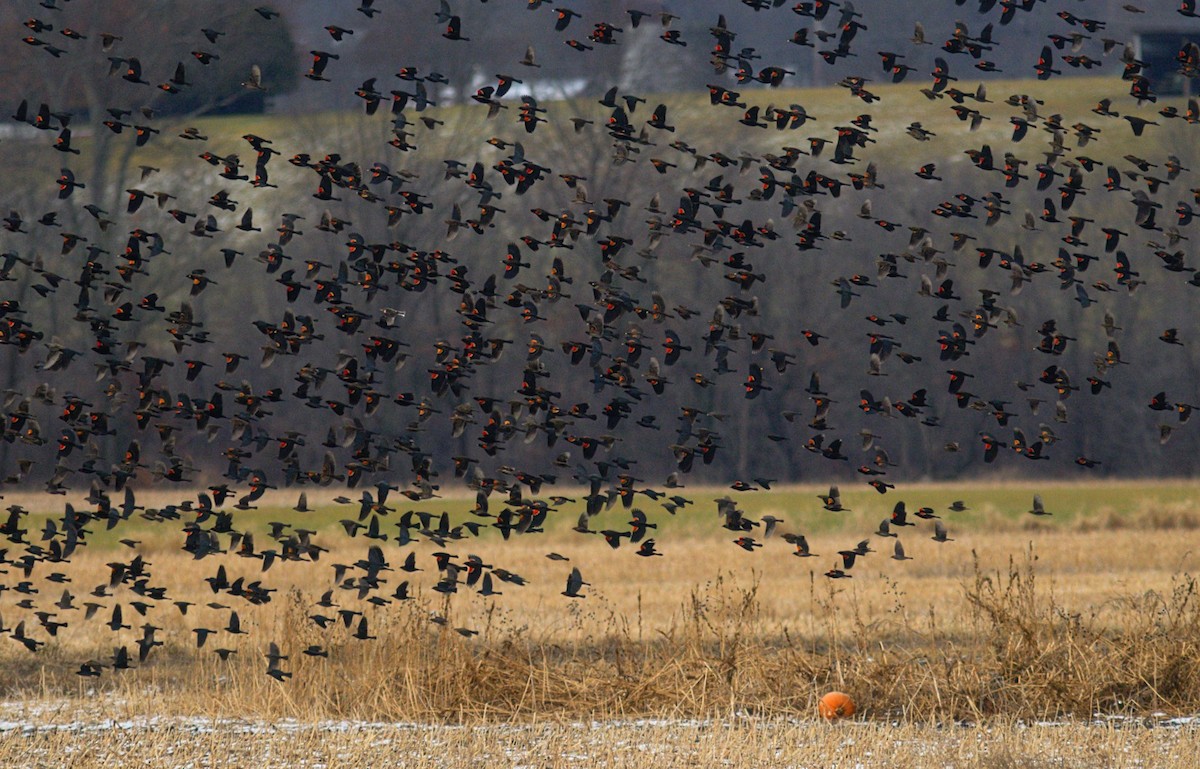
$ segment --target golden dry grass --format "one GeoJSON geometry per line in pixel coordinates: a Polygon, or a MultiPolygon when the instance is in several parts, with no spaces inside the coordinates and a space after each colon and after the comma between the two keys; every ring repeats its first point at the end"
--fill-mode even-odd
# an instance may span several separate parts
{"type": "MultiPolygon", "coordinates": [[[[257,530],[271,520],[322,521],[316,541],[330,548],[317,563],[279,562],[262,575],[261,562],[229,554],[196,561],[178,549],[179,537],[147,529],[138,548],[171,598],[196,602],[185,617],[166,601],[137,617],[126,587],[104,604],[123,603],[132,630],[109,631],[106,608],[88,623],[70,610],[60,614],[71,622],[36,655],[11,642],[0,643],[0,689],[8,700],[0,721],[41,726],[119,718],[136,719],[129,729],[105,736],[88,760],[119,754],[136,763],[186,765],[207,751],[243,765],[268,756],[280,765],[362,765],[371,747],[409,756],[404,766],[456,766],[487,753],[482,765],[561,765],[577,754],[582,765],[639,766],[628,745],[651,743],[655,763],[906,766],[1188,766],[1170,755],[1189,731],[1088,726],[1096,714],[1139,720],[1200,712],[1200,590],[1195,583],[1195,491],[1187,484],[1039,485],[1053,516],[1041,521],[1025,514],[1033,489],[1019,486],[915,486],[905,492],[910,508],[929,502],[948,519],[952,543],[933,542],[927,524],[901,532],[911,562],[889,560],[891,541],[871,536],[876,553],[860,560],[847,581],[824,578],[838,551],[861,539],[893,504],[892,497],[847,496],[853,512],[808,532],[815,558],[799,559],[777,538],[752,554],[737,548],[705,501],[675,517],[654,513],[663,558],[638,558],[628,543],[616,551],[557,522],[544,534],[450,542],[446,549],[462,560],[470,552],[528,579],[527,586],[496,582],[503,594],[489,599],[464,587],[449,599],[433,591],[435,544],[416,543],[418,573],[386,572],[383,595],[408,578],[415,599],[377,607],[334,585],[332,565],[362,559],[369,541],[347,538],[335,522],[345,510],[300,515],[267,508],[241,517],[238,526],[257,530]],[[106,660],[118,642],[131,648],[147,620],[167,643],[132,671],[105,670],[98,680],[74,675],[83,659],[106,660]],[[322,631],[312,621],[319,595],[330,588],[339,607],[364,612],[375,640],[358,641],[340,622],[322,631]],[[278,590],[264,607],[211,592],[204,581],[218,567],[278,590]],[[815,721],[816,698],[833,688],[849,691],[860,705],[859,723],[831,730],[815,721]],[[218,633],[196,650],[192,629],[223,626],[229,611],[203,606],[214,599],[238,610],[249,635],[218,633]],[[281,684],[265,675],[267,642],[278,642],[293,678],[281,684]],[[591,583],[577,601],[560,595],[572,565],[591,583]],[[447,732],[367,724],[460,724],[447,732]],[[613,719],[664,719],[668,726],[613,725],[613,719]],[[194,719],[234,719],[210,729],[194,735],[194,719]],[[944,505],[964,497],[973,510],[955,517],[944,505]],[[1050,730],[1016,728],[1040,720],[1068,721],[1050,730]],[[329,649],[328,660],[302,654],[309,643],[329,649]],[[1080,744],[1109,759],[1087,765],[1080,744]],[[219,646],[238,650],[226,663],[211,652],[219,646]],[[348,733],[319,724],[349,718],[348,733]],[[570,563],[548,560],[549,551],[568,555],[570,563]],[[1131,757],[1162,759],[1138,765],[1131,757]]],[[[14,729],[0,737],[0,766],[16,755],[62,756],[97,739],[67,728],[37,734],[14,729]]],[[[108,562],[133,552],[101,537],[62,566],[77,597],[108,578],[108,562]]],[[[785,518],[782,530],[816,519],[814,488],[742,495],[743,507],[785,518]]],[[[0,593],[4,626],[12,627],[18,594],[0,593]]],[[[38,605],[53,603],[63,586],[40,581],[38,605]]],[[[628,514],[615,508],[594,523],[619,528],[628,514]]],[[[406,550],[387,543],[387,558],[398,566],[406,550]]],[[[722,490],[688,490],[698,500],[722,495],[722,490]]],[[[457,519],[468,500],[444,500],[457,519]]]]}
{"type": "MultiPolygon", "coordinates": [[[[317,563],[281,562],[262,575],[260,561],[228,555],[196,561],[178,550],[178,540],[147,538],[139,547],[168,596],[197,603],[185,617],[165,601],[138,618],[127,592],[103,603],[124,603],[131,630],[109,632],[106,608],[89,623],[76,616],[35,656],[16,644],[4,644],[0,687],[9,692],[75,692],[79,661],[108,657],[115,642],[132,646],[144,621],[160,625],[165,642],[138,670],[106,673],[86,686],[132,693],[151,686],[179,699],[174,712],[240,716],[454,719],[562,716],[710,716],[742,711],[778,715],[809,711],[820,692],[831,685],[854,693],[868,717],[923,720],[1077,716],[1098,712],[1192,712],[1200,701],[1200,672],[1192,660],[1200,638],[1189,532],[1193,523],[1185,501],[1166,502],[1178,489],[1114,484],[1103,498],[1114,504],[1146,497],[1150,504],[1106,513],[1093,509],[1046,522],[1006,511],[975,525],[950,518],[951,543],[933,543],[925,526],[902,532],[911,562],[889,560],[891,541],[872,536],[877,553],[859,561],[849,581],[824,578],[839,550],[858,540],[882,501],[808,537],[817,558],[801,559],[779,540],[752,554],[735,547],[709,508],[657,518],[662,558],[638,558],[628,543],[618,551],[557,525],[548,534],[454,542],[447,549],[461,559],[472,552],[529,580],[524,587],[496,581],[500,596],[486,598],[465,587],[450,599],[430,590],[436,580],[431,543],[415,544],[420,573],[388,572],[382,595],[409,578],[415,599],[376,607],[345,590],[333,590],[337,605],[365,613],[376,641],[357,641],[341,623],[322,631],[308,617],[337,612],[313,606],[319,594],[334,587],[332,565],[362,558],[368,542],[325,529],[316,539],[332,549],[317,563]],[[215,597],[204,581],[223,563],[231,578],[261,579],[279,592],[259,608],[224,594],[215,597]],[[249,635],[215,634],[204,649],[194,649],[193,627],[223,627],[229,610],[203,606],[214,599],[239,611],[249,635]],[[291,681],[281,685],[264,675],[266,643],[274,640],[290,658],[291,681]],[[589,583],[583,600],[560,595],[570,566],[578,566],[589,583]],[[308,658],[299,652],[311,643],[330,648],[330,660],[308,658]],[[227,664],[215,658],[214,646],[239,650],[227,664]],[[567,554],[571,563],[548,560],[549,551],[567,554]],[[479,632],[466,638],[453,628],[479,632]]],[[[130,557],[124,547],[94,545],[76,554],[66,571],[77,596],[107,579],[109,560],[130,557]]],[[[1000,486],[977,494],[971,506],[987,515],[1009,494],[1024,500],[1029,495],[1000,486]]],[[[762,512],[794,504],[808,489],[756,495],[762,512]]],[[[1073,485],[1047,489],[1047,506],[1069,506],[1073,485]]],[[[961,495],[961,488],[916,487],[915,498],[961,495]]],[[[53,602],[61,588],[44,582],[38,604],[53,602]]],[[[17,596],[9,590],[0,600],[9,625],[17,596]]],[[[388,544],[388,558],[397,566],[405,551],[388,544]]],[[[626,512],[605,513],[616,528],[626,512]]]]}

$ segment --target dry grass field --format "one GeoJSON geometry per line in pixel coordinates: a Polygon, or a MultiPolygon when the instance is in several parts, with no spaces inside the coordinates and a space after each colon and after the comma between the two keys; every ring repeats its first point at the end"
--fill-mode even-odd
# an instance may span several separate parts
{"type": "MultiPolygon", "coordinates": [[[[446,549],[461,561],[471,552],[526,579],[526,585],[498,581],[492,598],[464,588],[450,598],[437,593],[433,543],[414,543],[419,573],[385,572],[385,596],[407,578],[413,599],[375,606],[334,585],[334,566],[362,559],[369,541],[348,538],[337,523],[346,507],[299,514],[280,508],[243,512],[237,528],[263,532],[274,519],[316,529],[315,541],[331,550],[317,563],[278,562],[264,576],[260,561],[227,554],[196,560],[179,549],[180,538],[148,524],[138,547],[171,598],[195,603],[185,616],[167,601],[139,618],[121,592],[133,629],[110,632],[104,611],[87,623],[79,612],[35,655],[15,643],[0,643],[0,765],[53,765],[70,750],[88,758],[77,766],[168,765],[360,766],[386,756],[397,766],[521,765],[968,766],[1190,766],[1195,735],[1187,717],[1200,711],[1200,591],[1194,578],[1199,521],[1193,485],[1184,483],[1038,484],[1052,517],[1027,515],[1034,488],[1018,485],[912,486],[903,491],[910,510],[927,504],[944,517],[952,542],[934,542],[928,521],[900,533],[910,561],[890,560],[892,541],[870,535],[873,550],[840,581],[824,576],[842,550],[868,535],[901,495],[846,494],[847,514],[822,512],[814,487],[742,494],[737,501],[752,514],[781,517],[780,531],[805,532],[816,558],[797,558],[777,534],[752,554],[735,546],[708,502],[724,490],[687,490],[698,503],[673,517],[653,510],[662,557],[639,558],[630,544],[612,551],[600,537],[573,533],[574,506],[566,503],[546,533],[452,541],[446,549]],[[129,671],[103,670],[99,678],[77,676],[82,660],[109,661],[116,642],[135,650],[143,622],[153,622],[165,644],[129,671]],[[262,579],[278,592],[262,607],[214,595],[203,580],[221,565],[235,578],[262,579]],[[815,701],[830,688],[850,692],[860,707],[855,720],[830,727],[816,717],[815,701]],[[280,682],[265,675],[267,642],[278,642],[290,679],[280,682]],[[371,640],[358,640],[337,616],[340,608],[367,616],[371,640]],[[235,636],[221,630],[229,609],[206,606],[215,600],[237,609],[250,634],[235,636]],[[560,595],[573,565],[588,583],[580,600],[560,595]],[[197,650],[193,628],[219,629],[197,650]],[[302,653],[311,644],[328,651],[328,659],[302,653]],[[955,498],[967,501],[965,513],[946,510],[955,498]],[[336,608],[316,605],[330,588],[336,608]],[[336,619],[323,630],[312,615],[336,619]],[[214,648],[237,651],[222,662],[214,648]]],[[[76,596],[107,580],[109,561],[131,557],[126,545],[98,536],[62,567],[76,596]]],[[[594,520],[593,528],[622,528],[629,515],[618,506],[594,520]]],[[[0,593],[0,617],[11,628],[20,595],[0,593]]],[[[471,500],[439,500],[458,520],[471,500]]],[[[42,581],[39,603],[51,603],[61,586],[42,581]]],[[[406,549],[385,544],[390,565],[399,567],[406,549]]]]}

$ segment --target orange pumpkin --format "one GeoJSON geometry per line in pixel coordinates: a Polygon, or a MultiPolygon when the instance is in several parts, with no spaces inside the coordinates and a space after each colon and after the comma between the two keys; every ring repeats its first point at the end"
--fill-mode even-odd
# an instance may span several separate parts
{"type": "Polygon", "coordinates": [[[832,721],[853,716],[856,710],[855,704],[848,694],[834,690],[822,696],[818,703],[818,709],[821,716],[827,720],[832,721]]]}

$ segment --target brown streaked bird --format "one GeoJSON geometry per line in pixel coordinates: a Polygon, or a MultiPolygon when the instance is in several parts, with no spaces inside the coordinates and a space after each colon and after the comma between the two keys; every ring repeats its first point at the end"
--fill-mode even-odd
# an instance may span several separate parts
{"type": "Polygon", "coordinates": [[[947,536],[947,528],[942,520],[936,520],[934,523],[934,534],[930,537],[935,541],[941,543],[952,541],[955,541],[947,536]]]}
{"type": "Polygon", "coordinates": [[[240,84],[244,87],[251,90],[262,91],[266,90],[263,84],[262,73],[261,69],[258,64],[252,64],[247,79],[240,84]]]}

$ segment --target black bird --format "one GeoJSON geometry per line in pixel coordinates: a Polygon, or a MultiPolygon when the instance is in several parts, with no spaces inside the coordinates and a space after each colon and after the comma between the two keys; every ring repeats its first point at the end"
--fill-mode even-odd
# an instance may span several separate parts
{"type": "Polygon", "coordinates": [[[579,592],[582,587],[590,584],[583,580],[581,573],[577,567],[573,567],[566,581],[566,587],[562,595],[572,598],[581,598],[585,596],[579,592]]]}

